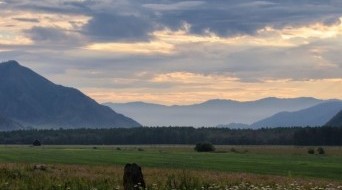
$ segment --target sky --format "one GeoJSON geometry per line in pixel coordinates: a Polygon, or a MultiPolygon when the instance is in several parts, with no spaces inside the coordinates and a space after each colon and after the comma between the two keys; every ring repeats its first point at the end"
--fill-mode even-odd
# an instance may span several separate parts
{"type": "Polygon", "coordinates": [[[0,0],[0,61],[15,60],[37,72],[55,83],[77,88],[99,102],[120,102],[143,101],[169,105],[176,104],[190,104],[205,101],[209,99],[229,99],[246,101],[269,97],[291,98],[296,97],[314,97],[323,99],[342,98],[342,0],[212,0],[189,1],[167,0],[0,0]]]}

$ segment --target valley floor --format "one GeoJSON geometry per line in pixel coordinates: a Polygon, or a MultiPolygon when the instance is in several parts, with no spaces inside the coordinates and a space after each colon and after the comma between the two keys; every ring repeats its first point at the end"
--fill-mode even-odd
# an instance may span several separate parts
{"type": "Polygon", "coordinates": [[[276,146],[217,146],[217,151],[212,153],[195,153],[192,146],[167,145],[161,146],[49,146],[34,147],[23,145],[21,146],[0,146],[0,189],[86,189],[122,189],[123,166],[127,163],[136,162],[141,166],[149,189],[286,189],[342,189],[342,147],[324,147],[326,155],[311,155],[307,154],[308,147],[276,146]],[[33,169],[36,164],[44,164],[44,168],[33,169]]]}

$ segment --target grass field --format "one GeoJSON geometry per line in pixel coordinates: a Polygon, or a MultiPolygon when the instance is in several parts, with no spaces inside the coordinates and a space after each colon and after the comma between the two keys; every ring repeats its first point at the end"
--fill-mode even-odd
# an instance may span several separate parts
{"type": "MultiPolygon", "coordinates": [[[[113,188],[121,185],[122,169],[126,163],[136,162],[141,165],[148,181],[152,181],[150,185],[155,184],[159,187],[164,186],[172,180],[178,181],[178,188],[183,180],[197,184],[199,188],[206,184],[218,184],[222,186],[229,184],[233,186],[241,182],[274,185],[284,185],[294,183],[310,185],[314,187],[318,184],[322,186],[333,184],[336,188],[342,184],[342,149],[338,147],[325,147],[326,155],[311,155],[307,154],[308,147],[274,146],[217,146],[217,151],[213,153],[195,153],[192,146],[43,146],[39,147],[21,146],[0,146],[0,167],[11,176],[27,176],[28,181],[32,175],[47,180],[44,184],[53,184],[57,182],[61,184],[66,183],[62,176],[72,180],[68,182],[75,185],[74,189],[81,184],[97,187],[96,189],[108,189],[108,184],[113,188]],[[48,164],[48,174],[44,171],[36,172],[32,170],[33,165],[38,163],[48,164]],[[52,177],[55,181],[46,182],[52,177]],[[13,171],[18,172],[21,174],[13,174],[13,171]]],[[[20,183],[11,177],[1,183],[10,185],[10,181],[20,183]]],[[[1,179],[6,179],[6,173],[1,179]]]]}

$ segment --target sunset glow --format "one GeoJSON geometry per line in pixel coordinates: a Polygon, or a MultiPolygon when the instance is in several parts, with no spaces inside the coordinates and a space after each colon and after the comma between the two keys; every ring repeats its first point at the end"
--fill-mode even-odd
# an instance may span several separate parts
{"type": "Polygon", "coordinates": [[[285,98],[307,96],[325,99],[342,99],[342,64],[340,56],[342,45],[342,3],[320,1],[311,4],[307,2],[253,1],[235,2],[224,4],[213,1],[173,1],[149,3],[126,1],[50,1],[37,2],[25,0],[21,2],[17,1],[0,1],[0,30],[0,57],[2,61],[14,59],[38,72],[56,83],[77,88],[99,102],[118,102],[141,101],[152,102],[170,105],[175,104],[187,104],[205,101],[209,99],[230,99],[246,101],[269,97],[281,97],[285,98]]]}

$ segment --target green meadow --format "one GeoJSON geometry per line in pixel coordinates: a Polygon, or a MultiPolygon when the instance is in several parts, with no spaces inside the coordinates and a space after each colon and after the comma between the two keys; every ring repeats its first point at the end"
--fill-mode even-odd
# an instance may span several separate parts
{"type": "Polygon", "coordinates": [[[263,148],[259,146],[251,147],[235,147],[234,149],[222,146],[216,152],[204,153],[194,152],[191,146],[91,146],[44,146],[40,147],[22,146],[2,146],[0,149],[0,162],[5,163],[34,163],[57,164],[101,165],[112,165],[123,166],[127,163],[135,162],[144,167],[169,168],[184,169],[209,170],[227,172],[239,172],[261,174],[267,174],[285,176],[290,176],[313,177],[342,180],[342,156],[339,152],[340,149],[326,148],[326,155],[313,155],[307,154],[307,148],[284,147],[278,146],[279,147],[266,146],[263,148]]]}
{"type": "Polygon", "coordinates": [[[0,189],[121,189],[123,168],[126,163],[136,162],[142,167],[149,189],[259,189],[264,189],[265,187],[283,189],[308,189],[333,187],[342,189],[342,149],[338,147],[324,147],[326,153],[322,155],[307,153],[308,148],[318,148],[316,147],[267,146],[216,146],[216,152],[200,153],[194,151],[192,146],[143,145],[135,146],[48,146],[34,147],[26,145],[14,146],[0,146],[0,189]],[[33,169],[36,164],[46,164],[47,170],[37,170],[33,169]]]}

